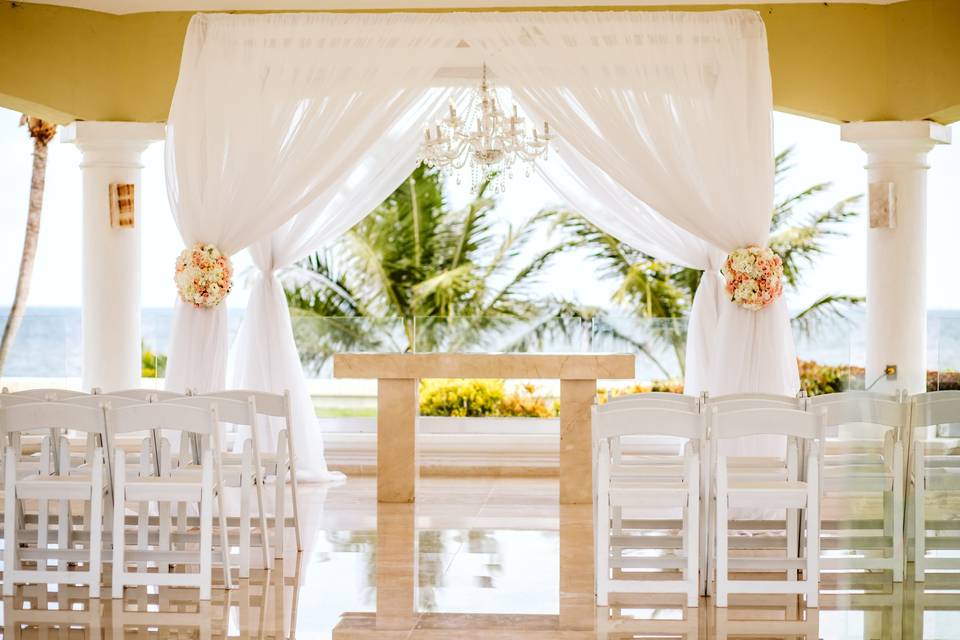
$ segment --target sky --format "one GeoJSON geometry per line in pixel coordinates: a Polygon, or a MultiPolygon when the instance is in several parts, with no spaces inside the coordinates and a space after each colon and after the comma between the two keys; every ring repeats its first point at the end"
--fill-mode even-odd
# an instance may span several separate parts
{"type": "MultiPolygon", "coordinates": [[[[60,143],[59,136],[50,146],[41,232],[29,306],[79,306],[81,299],[81,215],[82,205],[80,153],[73,145],[60,143]]],[[[865,154],[856,145],[840,141],[839,126],[793,115],[775,113],[775,149],[795,146],[794,169],[784,190],[792,192],[818,182],[833,182],[833,189],[811,204],[827,206],[842,197],[866,192],[865,154]]],[[[956,283],[956,253],[960,232],[960,125],[950,127],[956,144],[937,147],[929,156],[927,284],[929,309],[960,309],[960,288],[956,283]]],[[[142,225],[142,303],[144,307],[172,307],[176,294],[172,276],[174,259],[183,247],[170,213],[164,184],[163,143],[155,143],[143,154],[142,209],[137,222],[142,225]]],[[[14,295],[28,201],[32,146],[25,129],[18,127],[19,113],[0,108],[0,231],[0,307],[9,306],[14,295]]],[[[787,293],[790,308],[801,308],[826,293],[865,294],[866,271],[866,219],[862,216],[845,226],[848,236],[829,240],[827,253],[808,273],[799,291],[787,293]]],[[[599,307],[608,303],[613,284],[598,281],[592,269],[583,269],[583,255],[565,255],[555,262],[544,283],[554,294],[599,307]]],[[[496,210],[503,224],[518,222],[546,206],[560,204],[558,196],[537,177],[525,178],[521,175],[509,182],[496,210]]],[[[251,263],[244,253],[234,259],[239,284],[227,300],[230,307],[244,307],[247,295],[242,278],[251,263]]],[[[448,199],[453,206],[468,200],[469,179],[462,186],[448,185],[448,199]]]]}

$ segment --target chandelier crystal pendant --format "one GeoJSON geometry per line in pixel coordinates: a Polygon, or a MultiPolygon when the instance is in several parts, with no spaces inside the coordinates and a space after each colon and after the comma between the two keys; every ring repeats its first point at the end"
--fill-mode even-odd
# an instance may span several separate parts
{"type": "MultiPolygon", "coordinates": [[[[432,127],[426,128],[420,151],[420,161],[449,175],[464,168],[469,163],[471,170],[471,188],[475,194],[485,181],[492,180],[495,192],[503,192],[506,178],[512,177],[513,166],[518,159],[526,163],[526,173],[529,177],[530,167],[538,157],[548,158],[549,143],[553,138],[548,123],[544,122],[542,132],[534,128],[528,135],[523,117],[519,116],[514,103],[511,116],[506,116],[500,107],[495,88],[488,81],[485,63],[480,86],[471,99],[467,117],[462,119],[451,100],[447,114],[432,127]]],[[[461,180],[458,173],[457,184],[461,180]]]]}

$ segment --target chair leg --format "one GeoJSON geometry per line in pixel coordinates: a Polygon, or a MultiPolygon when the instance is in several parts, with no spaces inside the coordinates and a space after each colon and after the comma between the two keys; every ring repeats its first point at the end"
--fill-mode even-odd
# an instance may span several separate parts
{"type": "MultiPolygon", "coordinates": [[[[786,537],[787,555],[788,559],[793,560],[799,559],[800,555],[800,510],[796,509],[786,509],[786,537]]],[[[792,581],[797,581],[797,571],[794,569],[787,569],[786,574],[787,580],[792,581]]]]}
{"type": "MultiPolygon", "coordinates": [[[[288,459],[286,467],[289,471],[295,532],[296,546],[298,552],[303,551],[299,498],[298,491],[298,483],[295,453],[293,449],[292,439],[287,434],[286,442],[288,453],[288,459]]],[[[293,429],[292,424],[288,428],[293,429]]]]}
{"type": "MultiPolygon", "coordinates": [[[[158,535],[158,546],[159,550],[168,551],[171,547],[171,501],[162,500],[158,502],[158,510],[159,528],[158,535]]],[[[168,573],[170,564],[165,561],[158,563],[158,573],[168,573]]]]}
{"type": "MultiPolygon", "coordinates": [[[[142,501],[138,503],[137,548],[141,551],[148,549],[149,535],[149,512],[150,502],[142,501]]],[[[150,475],[152,470],[152,463],[148,449],[143,447],[140,454],[140,464],[141,472],[145,475],[150,475]]],[[[137,564],[139,572],[146,572],[148,567],[148,561],[143,561],[137,564]]]]}
{"type": "Polygon", "coordinates": [[[231,591],[234,587],[230,558],[230,550],[228,538],[227,519],[225,505],[223,488],[221,483],[216,492],[217,498],[218,525],[224,578],[224,588],[231,591]]]}
{"type": "Polygon", "coordinates": [[[924,479],[919,479],[915,481],[913,506],[914,516],[914,568],[915,574],[913,579],[917,582],[925,582],[925,559],[926,551],[925,547],[926,537],[924,479]]]}
{"type": "MultiPolygon", "coordinates": [[[[38,501],[37,550],[45,552],[49,549],[49,500],[45,498],[40,498],[38,501]]],[[[38,558],[36,566],[38,571],[47,571],[47,560],[44,558],[38,558]]]]}
{"type": "Polygon", "coordinates": [[[249,439],[244,444],[241,467],[240,498],[239,554],[239,579],[249,578],[250,572],[250,546],[251,531],[250,522],[251,518],[250,509],[250,491],[253,480],[250,457],[249,439]]]}
{"type": "Polygon", "coordinates": [[[597,518],[595,540],[596,572],[596,579],[595,586],[598,606],[608,606],[609,582],[610,531],[609,497],[606,488],[601,486],[599,490],[597,506],[597,518]]]}
{"type": "Polygon", "coordinates": [[[904,496],[903,451],[898,442],[894,454],[893,509],[893,561],[894,565],[893,574],[894,582],[899,583],[903,581],[904,569],[904,496]]]}
{"type": "Polygon", "coordinates": [[[687,482],[689,487],[688,500],[686,511],[686,517],[684,521],[684,535],[686,547],[687,559],[686,574],[684,578],[687,583],[687,607],[697,607],[699,602],[700,584],[699,574],[700,560],[699,546],[700,538],[700,526],[699,513],[700,507],[699,492],[699,465],[695,464],[688,474],[687,482]]]}
{"type": "MultiPolygon", "coordinates": [[[[267,517],[265,507],[265,500],[263,483],[264,471],[258,442],[260,438],[252,437],[244,443],[245,450],[248,444],[252,445],[252,453],[253,457],[249,471],[244,472],[244,478],[250,478],[254,485],[256,492],[258,512],[259,529],[261,536],[261,555],[264,569],[270,568],[271,558],[269,539],[269,530],[267,526],[267,517]]],[[[251,435],[256,437],[256,424],[251,427],[251,435]]]]}
{"type": "Polygon", "coordinates": [[[112,585],[111,590],[113,599],[122,599],[124,586],[123,579],[125,571],[125,528],[124,524],[125,508],[124,504],[125,492],[125,468],[126,464],[124,451],[118,449],[116,452],[114,470],[114,498],[112,536],[112,585]]]}
{"type": "Polygon", "coordinates": [[[89,547],[89,560],[88,573],[90,582],[89,593],[91,598],[100,598],[101,590],[102,556],[103,504],[104,499],[103,482],[103,473],[102,452],[98,449],[98,457],[92,466],[91,501],[91,523],[89,531],[90,540],[89,547]]]}
{"type": "MultiPolygon", "coordinates": [[[[57,545],[58,549],[63,550],[71,548],[71,533],[70,510],[70,503],[68,499],[60,499],[58,502],[58,534],[57,545]]],[[[68,562],[65,558],[58,561],[58,570],[62,572],[68,569],[68,562]]]]}
{"type": "MultiPolygon", "coordinates": [[[[212,472],[209,452],[205,456],[202,472],[202,483],[200,507],[200,553],[199,561],[200,575],[199,598],[202,602],[211,600],[212,566],[212,472]]],[[[229,577],[229,564],[224,564],[224,575],[229,577]]],[[[224,551],[229,555],[229,548],[224,551]]],[[[225,582],[229,580],[226,576],[225,582]]]]}
{"type": "Polygon", "coordinates": [[[715,579],[716,607],[727,607],[728,601],[728,505],[726,467],[725,461],[722,457],[717,469],[716,514],[715,536],[716,540],[716,574],[715,579]]]}
{"type": "MultiPolygon", "coordinates": [[[[70,504],[68,499],[60,499],[58,502],[58,535],[57,546],[59,550],[65,550],[71,547],[71,539],[70,504]]],[[[61,443],[60,450],[61,459],[59,468],[67,472],[70,468],[70,449],[69,444],[64,437],[64,442],[61,443]]],[[[58,571],[66,571],[69,563],[65,558],[58,561],[58,571]]]]}
{"type": "Polygon", "coordinates": [[[275,491],[275,505],[274,510],[275,518],[274,527],[275,531],[274,550],[274,558],[282,558],[285,545],[284,535],[285,523],[285,480],[282,475],[281,469],[286,466],[281,467],[280,460],[278,460],[275,491]]]}
{"type": "Polygon", "coordinates": [[[713,549],[709,535],[711,519],[712,498],[711,493],[709,466],[710,457],[709,444],[702,440],[700,448],[700,463],[699,478],[700,496],[699,517],[701,524],[699,536],[700,572],[700,595],[708,595],[709,587],[709,573],[711,566],[709,559],[713,549]]]}
{"type": "Polygon", "coordinates": [[[12,449],[7,449],[6,453],[4,486],[5,490],[4,501],[5,522],[4,531],[4,548],[3,555],[4,563],[3,596],[13,596],[17,566],[16,554],[17,544],[16,536],[18,527],[16,515],[16,458],[12,449]]]}
{"type": "MultiPolygon", "coordinates": [[[[806,583],[806,607],[811,608],[817,608],[819,592],[820,528],[819,503],[818,493],[813,489],[808,495],[806,526],[806,562],[804,579],[806,583]]],[[[816,479],[808,479],[808,484],[815,484],[816,479]]]]}

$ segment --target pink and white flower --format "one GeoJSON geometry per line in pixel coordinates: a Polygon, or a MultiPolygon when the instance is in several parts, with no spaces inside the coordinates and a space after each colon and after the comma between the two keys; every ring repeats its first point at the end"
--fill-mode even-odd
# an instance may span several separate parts
{"type": "Polygon", "coordinates": [[[229,257],[221,253],[217,247],[211,244],[197,242],[193,246],[183,250],[176,260],[175,281],[181,300],[198,308],[214,308],[225,299],[232,286],[233,269],[229,257]]]}
{"type": "Polygon", "coordinates": [[[782,259],[769,248],[752,244],[733,251],[727,258],[721,272],[726,281],[725,291],[733,302],[749,310],[759,310],[772,303],[782,295],[783,289],[782,279],[783,275],[782,259]]]}

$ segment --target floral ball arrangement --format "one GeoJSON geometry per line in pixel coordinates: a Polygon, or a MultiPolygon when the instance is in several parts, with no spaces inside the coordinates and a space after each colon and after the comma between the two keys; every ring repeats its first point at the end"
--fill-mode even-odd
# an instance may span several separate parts
{"type": "Polygon", "coordinates": [[[230,259],[212,244],[197,242],[193,246],[183,250],[177,258],[176,265],[175,280],[180,297],[183,301],[198,308],[214,308],[225,299],[231,288],[233,271],[230,259]]]}
{"type": "Polygon", "coordinates": [[[752,244],[743,248],[737,249],[728,256],[721,271],[726,281],[725,289],[731,300],[742,307],[754,311],[759,310],[769,305],[782,295],[783,289],[782,281],[783,267],[781,258],[769,248],[752,244]]]}

